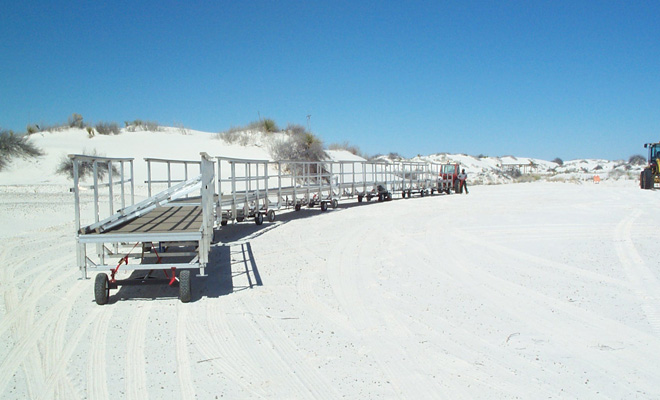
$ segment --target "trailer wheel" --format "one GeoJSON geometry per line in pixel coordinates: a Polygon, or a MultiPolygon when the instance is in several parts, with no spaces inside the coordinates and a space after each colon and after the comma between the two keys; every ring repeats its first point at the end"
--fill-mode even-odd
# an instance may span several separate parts
{"type": "Polygon", "coordinates": [[[179,277],[179,298],[182,303],[188,303],[191,299],[191,291],[190,270],[181,270],[179,277]]]}
{"type": "Polygon", "coordinates": [[[363,196],[362,195],[358,195],[357,197],[358,201],[358,203],[361,203],[363,199],[363,196]]]}
{"type": "Polygon", "coordinates": [[[435,189],[433,188],[431,188],[431,195],[433,195],[435,191],[435,189]]]}
{"type": "Polygon", "coordinates": [[[401,197],[405,199],[406,197],[406,192],[404,191],[402,191],[401,195],[403,196],[401,197]]]}
{"type": "Polygon", "coordinates": [[[369,202],[371,201],[371,195],[367,195],[366,198],[368,203],[369,202]]]}
{"type": "Polygon", "coordinates": [[[300,211],[301,207],[301,204],[299,203],[298,202],[295,206],[295,211],[300,211]]]}
{"type": "Polygon", "coordinates": [[[264,217],[262,213],[257,213],[254,218],[255,220],[255,224],[258,225],[262,225],[264,220],[264,217]]]}
{"type": "Polygon", "coordinates": [[[425,192],[422,188],[422,190],[420,190],[420,196],[423,197],[425,196],[425,192]]]}
{"type": "Polygon", "coordinates": [[[96,275],[94,288],[95,300],[98,305],[103,305],[108,303],[110,287],[109,282],[108,275],[104,273],[101,273],[96,275]]]}
{"type": "Polygon", "coordinates": [[[237,223],[238,221],[239,223],[244,221],[244,217],[237,217],[236,219],[237,223]]]}
{"type": "Polygon", "coordinates": [[[328,207],[328,206],[327,202],[323,201],[320,205],[321,209],[323,212],[327,211],[328,207]]]}
{"type": "Polygon", "coordinates": [[[268,210],[267,214],[267,218],[269,222],[274,222],[276,217],[275,214],[274,210],[268,210]]]}
{"type": "Polygon", "coordinates": [[[228,222],[227,220],[222,220],[220,224],[222,225],[220,226],[225,226],[229,223],[228,222]]]}
{"type": "Polygon", "coordinates": [[[338,201],[337,199],[333,199],[331,205],[332,203],[332,208],[335,209],[338,207],[338,201]]]}
{"type": "Polygon", "coordinates": [[[411,198],[412,196],[412,191],[410,190],[408,190],[407,193],[408,198],[411,198]]]}
{"type": "Polygon", "coordinates": [[[382,202],[384,201],[383,196],[383,194],[378,194],[378,202],[382,202]]]}

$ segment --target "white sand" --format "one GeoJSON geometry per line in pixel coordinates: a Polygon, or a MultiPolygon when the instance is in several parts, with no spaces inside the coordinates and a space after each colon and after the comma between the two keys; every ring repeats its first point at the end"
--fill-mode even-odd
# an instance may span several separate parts
{"type": "MultiPolygon", "coordinates": [[[[111,292],[110,304],[98,307],[93,300],[93,280],[80,280],[75,261],[73,202],[65,181],[42,172],[42,185],[12,186],[39,174],[24,168],[21,176],[0,175],[0,398],[127,399],[213,398],[369,398],[448,399],[499,398],[660,398],[660,324],[659,191],[641,191],[634,181],[605,181],[600,184],[540,183],[471,187],[469,196],[437,196],[371,204],[342,202],[339,209],[322,213],[317,209],[278,214],[276,223],[230,225],[219,230],[206,277],[193,279],[193,302],[181,304],[173,287],[126,287],[111,292]]],[[[191,158],[200,150],[187,147],[186,154],[143,154],[139,156],[191,158]]],[[[246,155],[258,152],[251,146],[242,150],[246,155]]],[[[123,156],[105,148],[107,156],[123,156]]],[[[212,154],[228,148],[207,150],[212,154]]]]}

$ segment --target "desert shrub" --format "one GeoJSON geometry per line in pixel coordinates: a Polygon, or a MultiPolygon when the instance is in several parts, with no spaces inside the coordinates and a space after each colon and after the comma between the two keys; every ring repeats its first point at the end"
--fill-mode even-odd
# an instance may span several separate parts
{"type": "Polygon", "coordinates": [[[647,162],[646,158],[644,156],[640,155],[634,155],[630,157],[628,162],[632,165],[645,165],[647,162]]]}
{"type": "MultiPolygon", "coordinates": [[[[117,135],[121,132],[120,131],[118,124],[113,122],[109,123],[105,122],[98,122],[95,126],[95,128],[98,133],[102,135],[117,135]]],[[[88,132],[89,134],[89,129],[88,132]]]]}
{"type": "Polygon", "coordinates": [[[38,125],[34,124],[28,124],[26,128],[26,131],[28,135],[35,134],[33,133],[38,133],[40,130],[38,125]]]}
{"type": "Polygon", "coordinates": [[[515,179],[519,179],[522,175],[521,171],[517,168],[512,168],[505,170],[503,173],[504,175],[509,177],[515,180],[515,179]]]}
{"type": "Polygon", "coordinates": [[[175,123],[174,126],[180,134],[184,135],[188,135],[189,133],[189,131],[183,124],[179,123],[175,123]]]}
{"type": "Polygon", "coordinates": [[[352,145],[347,141],[345,141],[341,143],[334,143],[329,145],[328,148],[331,150],[344,150],[348,151],[353,154],[361,157],[366,158],[364,154],[363,154],[358,146],[352,145]]]}
{"type": "Polygon", "coordinates": [[[552,162],[553,162],[559,165],[559,166],[563,166],[563,160],[560,158],[558,157],[552,160],[552,162]]]}
{"type": "Polygon", "coordinates": [[[270,119],[264,119],[263,122],[263,127],[266,132],[270,133],[279,131],[279,129],[277,125],[274,120],[270,119]]]}
{"type": "Polygon", "coordinates": [[[69,117],[68,122],[68,126],[72,128],[76,128],[83,129],[84,127],[83,119],[82,115],[75,113],[69,117]]]}
{"type": "MultiPolygon", "coordinates": [[[[60,162],[57,168],[56,173],[65,175],[73,180],[74,175],[73,170],[73,160],[65,155],[60,162]]],[[[78,162],[78,170],[79,178],[83,179],[93,174],[93,161],[84,160],[78,162]]],[[[108,171],[108,167],[107,163],[99,163],[97,167],[97,179],[103,179],[108,171]]],[[[92,153],[83,152],[83,155],[103,157],[94,150],[92,153]]],[[[114,165],[112,168],[113,175],[120,173],[114,165]]]]}
{"type": "Polygon", "coordinates": [[[306,132],[307,131],[305,127],[301,125],[297,124],[288,123],[287,127],[286,127],[285,131],[290,134],[301,134],[306,132]]]}
{"type": "Polygon", "coordinates": [[[322,141],[312,133],[307,132],[303,133],[288,135],[287,139],[275,143],[270,149],[274,159],[285,160],[322,161],[328,157],[324,150],[322,141]]]}
{"type": "Polygon", "coordinates": [[[222,132],[219,133],[217,137],[220,139],[224,140],[226,143],[231,144],[235,144],[239,139],[241,135],[241,131],[239,131],[232,127],[228,131],[222,132]]]}
{"type": "Polygon", "coordinates": [[[17,135],[12,131],[0,130],[0,171],[8,164],[11,159],[15,157],[32,158],[42,156],[43,152],[27,139],[29,137],[22,135],[17,135]]]}
{"type": "Polygon", "coordinates": [[[601,170],[604,168],[600,165],[597,165],[594,169],[596,171],[601,170]]]}
{"type": "Polygon", "coordinates": [[[158,122],[154,121],[145,121],[138,119],[131,121],[124,121],[126,129],[130,132],[143,131],[149,131],[156,132],[161,130],[161,127],[158,122]]]}
{"type": "Polygon", "coordinates": [[[279,128],[274,120],[269,118],[266,118],[255,121],[253,121],[247,125],[248,126],[240,129],[244,131],[252,131],[268,133],[278,132],[279,128]]]}

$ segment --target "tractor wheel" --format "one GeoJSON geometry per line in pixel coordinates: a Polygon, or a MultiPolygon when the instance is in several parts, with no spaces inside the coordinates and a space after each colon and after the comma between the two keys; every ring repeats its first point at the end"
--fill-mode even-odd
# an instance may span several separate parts
{"type": "Polygon", "coordinates": [[[191,299],[191,291],[190,270],[181,270],[179,277],[179,298],[182,303],[188,303],[191,299]]]}
{"type": "Polygon", "coordinates": [[[107,304],[109,298],[109,294],[110,288],[108,275],[104,273],[101,273],[96,275],[94,288],[95,300],[98,305],[102,305],[107,304]]]}
{"type": "Polygon", "coordinates": [[[640,179],[640,187],[643,189],[649,189],[653,188],[654,184],[653,176],[652,172],[650,168],[646,168],[641,172],[640,179]]]}
{"type": "Polygon", "coordinates": [[[322,203],[321,201],[320,207],[323,212],[327,211],[328,207],[328,206],[327,202],[323,201],[322,203]]]}
{"type": "Polygon", "coordinates": [[[274,210],[268,210],[267,214],[267,218],[269,222],[274,222],[276,217],[275,214],[274,210]]]}
{"type": "Polygon", "coordinates": [[[333,209],[336,209],[338,206],[338,201],[337,199],[333,199],[331,204],[333,209]]]}
{"type": "Polygon", "coordinates": [[[257,225],[262,225],[264,220],[264,215],[261,213],[257,213],[254,218],[256,226],[257,225]]]}

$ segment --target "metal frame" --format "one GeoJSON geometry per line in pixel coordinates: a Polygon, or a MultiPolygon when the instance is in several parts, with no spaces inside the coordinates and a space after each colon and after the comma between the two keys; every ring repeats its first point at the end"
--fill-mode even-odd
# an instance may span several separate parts
{"type": "MultiPolygon", "coordinates": [[[[112,284],[119,285],[115,280],[115,274],[120,267],[124,270],[172,270],[172,279],[170,283],[175,282],[174,273],[176,269],[199,269],[199,276],[205,276],[213,233],[215,186],[213,160],[205,153],[201,153],[201,161],[187,162],[172,160],[147,159],[147,164],[154,162],[165,162],[168,167],[168,188],[138,203],[134,203],[134,187],[133,158],[114,158],[79,155],[69,155],[73,163],[76,224],[77,262],[83,279],[86,279],[88,270],[92,269],[109,271],[112,276],[112,284]],[[165,231],[121,231],[122,228],[155,210],[168,207],[174,210],[186,207],[201,207],[201,222],[192,229],[165,231]],[[85,226],[81,221],[81,203],[80,194],[86,187],[94,190],[94,221],[85,226]],[[169,174],[170,164],[183,164],[187,171],[188,165],[199,164],[201,174],[176,183],[169,174]],[[82,184],[78,172],[82,162],[92,162],[94,172],[93,183],[90,187],[82,184]],[[113,213],[114,196],[113,186],[121,184],[121,200],[122,208],[113,213]],[[97,175],[98,167],[102,162],[109,166],[108,182],[101,182],[97,175]],[[102,220],[99,213],[101,201],[105,199],[109,204],[110,215],[102,220]],[[124,184],[131,182],[131,204],[126,207],[124,184]],[[121,163],[121,172],[119,181],[114,179],[112,168],[113,163],[121,163]],[[188,261],[159,263],[160,259],[186,256],[188,261]],[[97,253],[93,256],[87,254],[87,244],[95,244],[97,253]],[[130,163],[130,174],[126,177],[124,163],[130,163]],[[116,266],[109,264],[106,259],[120,259],[116,266]],[[198,193],[194,201],[188,201],[188,194],[198,193]],[[101,188],[108,188],[107,197],[100,193],[101,188]],[[142,245],[139,253],[132,253],[141,243],[142,245]],[[157,263],[146,263],[155,257],[157,263]],[[164,248],[173,249],[165,254],[164,248]]],[[[164,181],[153,179],[150,170],[148,184],[164,181]]],[[[188,214],[200,216],[200,212],[194,209],[188,214]]]]}

